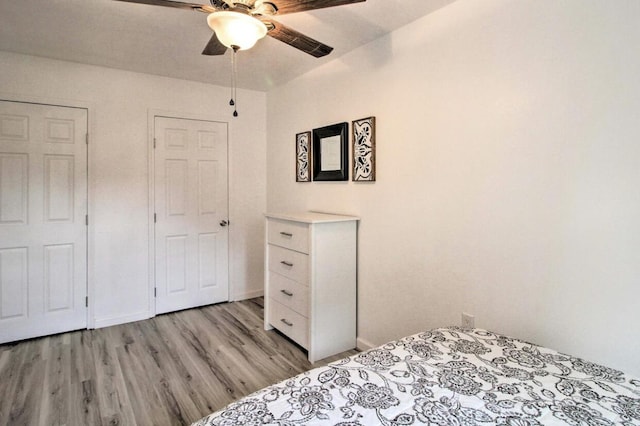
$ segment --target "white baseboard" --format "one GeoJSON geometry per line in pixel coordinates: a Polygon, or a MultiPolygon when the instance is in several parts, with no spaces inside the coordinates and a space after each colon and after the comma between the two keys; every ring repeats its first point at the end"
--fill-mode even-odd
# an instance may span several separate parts
{"type": "Polygon", "coordinates": [[[373,348],[377,346],[379,346],[365,340],[361,338],[357,338],[356,343],[356,348],[361,351],[365,351],[373,348]]]}
{"type": "Polygon", "coordinates": [[[232,301],[237,301],[249,299],[263,296],[264,295],[264,291],[261,287],[261,289],[243,293],[237,294],[236,294],[229,300],[232,301]]]}
{"type": "Polygon", "coordinates": [[[101,328],[127,323],[143,320],[151,318],[151,314],[147,311],[132,314],[123,316],[102,318],[103,319],[95,319],[93,324],[95,329],[101,328]]]}

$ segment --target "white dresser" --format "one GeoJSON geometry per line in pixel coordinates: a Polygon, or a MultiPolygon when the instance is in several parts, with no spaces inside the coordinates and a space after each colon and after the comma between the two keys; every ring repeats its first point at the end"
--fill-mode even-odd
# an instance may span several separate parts
{"type": "Polygon", "coordinates": [[[265,329],[276,328],[308,351],[309,361],[313,363],[327,357],[356,347],[356,325],[357,281],[356,266],[358,217],[311,212],[266,214],[265,287],[265,329]]]}

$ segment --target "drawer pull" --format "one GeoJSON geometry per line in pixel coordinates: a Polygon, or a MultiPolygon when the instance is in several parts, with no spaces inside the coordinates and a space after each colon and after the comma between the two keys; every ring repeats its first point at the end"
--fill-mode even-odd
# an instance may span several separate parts
{"type": "Polygon", "coordinates": [[[288,267],[292,267],[294,266],[293,263],[292,263],[285,261],[281,261],[280,263],[288,267]]]}
{"type": "Polygon", "coordinates": [[[284,289],[281,289],[281,293],[285,294],[287,296],[292,297],[293,295],[294,294],[284,289]]]}
{"type": "Polygon", "coordinates": [[[293,234],[285,232],[280,232],[280,236],[281,235],[285,237],[292,238],[293,236],[293,234]]]}
{"type": "Polygon", "coordinates": [[[292,323],[287,320],[283,318],[282,317],[281,322],[290,327],[293,326],[293,323],[292,323]]]}

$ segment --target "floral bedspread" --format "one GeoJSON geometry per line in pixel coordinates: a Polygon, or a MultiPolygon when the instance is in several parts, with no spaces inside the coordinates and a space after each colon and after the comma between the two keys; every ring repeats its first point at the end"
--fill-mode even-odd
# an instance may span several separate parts
{"type": "Polygon", "coordinates": [[[640,425],[640,379],[630,377],[619,371],[518,340],[483,330],[452,327],[419,333],[307,372],[254,393],[197,422],[197,426],[222,425],[283,425],[319,424],[349,426],[364,425],[502,425],[519,426],[553,424],[566,424],[574,426],[640,425]]]}

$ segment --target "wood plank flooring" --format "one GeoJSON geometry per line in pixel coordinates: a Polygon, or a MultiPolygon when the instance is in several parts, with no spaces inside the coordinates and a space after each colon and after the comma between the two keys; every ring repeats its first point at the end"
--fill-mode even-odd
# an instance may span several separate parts
{"type": "Polygon", "coordinates": [[[290,377],[308,369],[357,352],[349,351],[311,365],[304,351],[277,332],[263,330],[263,298],[216,305],[158,316],[148,320],[108,328],[72,332],[0,346],[0,425],[174,425],[189,424],[239,398],[263,387],[290,377]]]}

